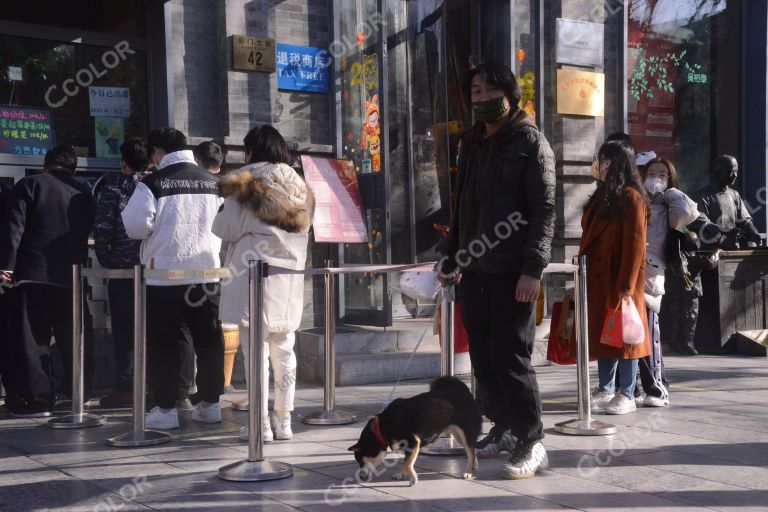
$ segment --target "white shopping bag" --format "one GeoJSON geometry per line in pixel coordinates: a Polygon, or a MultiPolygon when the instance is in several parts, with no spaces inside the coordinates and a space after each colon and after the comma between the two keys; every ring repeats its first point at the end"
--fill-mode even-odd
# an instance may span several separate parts
{"type": "Polygon", "coordinates": [[[644,342],[645,338],[645,329],[638,311],[632,298],[628,297],[622,306],[622,330],[623,342],[630,345],[638,345],[644,342]]]}
{"type": "Polygon", "coordinates": [[[402,273],[400,280],[400,288],[402,293],[416,300],[433,300],[436,296],[441,285],[437,279],[437,272],[433,271],[411,271],[402,273]]]}

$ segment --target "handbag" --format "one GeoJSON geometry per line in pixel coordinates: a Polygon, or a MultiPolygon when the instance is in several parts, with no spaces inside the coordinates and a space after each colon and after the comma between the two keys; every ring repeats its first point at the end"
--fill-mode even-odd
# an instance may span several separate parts
{"type": "Polygon", "coordinates": [[[643,343],[645,339],[645,328],[638,311],[631,296],[625,299],[621,299],[616,308],[608,311],[606,316],[601,334],[600,343],[617,348],[622,348],[623,344],[634,345],[638,345],[643,343]]]}
{"type": "Polygon", "coordinates": [[[616,348],[622,348],[623,344],[622,321],[621,300],[615,308],[609,310],[606,314],[600,338],[600,343],[609,346],[616,348]]]}
{"type": "Polygon", "coordinates": [[[576,338],[574,324],[574,311],[571,295],[566,295],[562,302],[553,303],[550,330],[548,341],[547,354],[547,360],[553,363],[561,365],[573,364],[577,364],[577,354],[576,338]]]}

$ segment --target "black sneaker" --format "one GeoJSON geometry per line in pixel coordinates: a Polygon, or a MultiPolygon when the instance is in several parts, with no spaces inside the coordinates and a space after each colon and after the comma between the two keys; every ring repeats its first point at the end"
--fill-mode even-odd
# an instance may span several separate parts
{"type": "Polygon", "coordinates": [[[509,428],[502,425],[495,424],[491,428],[487,436],[475,444],[477,449],[482,449],[491,444],[495,444],[501,441],[503,435],[509,428]]]}
{"type": "Polygon", "coordinates": [[[547,454],[540,440],[535,442],[520,443],[513,452],[508,462],[501,467],[501,477],[514,480],[531,478],[535,475],[536,471],[540,469],[545,470],[549,468],[549,463],[547,454]]]}
{"type": "Polygon", "coordinates": [[[52,416],[52,408],[53,407],[35,404],[26,404],[20,407],[15,407],[11,409],[11,416],[15,418],[43,418],[52,416]]]}

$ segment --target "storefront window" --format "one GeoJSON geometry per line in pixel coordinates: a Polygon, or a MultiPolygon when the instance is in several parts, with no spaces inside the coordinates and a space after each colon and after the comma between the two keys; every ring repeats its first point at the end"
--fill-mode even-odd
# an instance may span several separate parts
{"type": "Polygon", "coordinates": [[[682,1],[676,0],[631,0],[629,9],[628,88],[628,115],[629,129],[638,151],[653,151],[674,161],[680,175],[683,191],[693,193],[707,184],[710,165],[716,155],[726,153],[739,157],[739,83],[740,69],[739,2],[731,0],[682,1]]]}
{"type": "MultiPolygon", "coordinates": [[[[145,52],[131,48],[127,42],[118,43],[117,47],[103,47],[59,42],[0,34],[0,103],[18,107],[41,109],[50,112],[53,128],[54,144],[72,144],[80,157],[119,158],[119,146],[122,141],[135,136],[146,136],[148,127],[147,84],[147,65],[145,52]]],[[[10,137],[17,141],[23,150],[23,127],[16,126],[16,134],[6,125],[10,137]]]]}

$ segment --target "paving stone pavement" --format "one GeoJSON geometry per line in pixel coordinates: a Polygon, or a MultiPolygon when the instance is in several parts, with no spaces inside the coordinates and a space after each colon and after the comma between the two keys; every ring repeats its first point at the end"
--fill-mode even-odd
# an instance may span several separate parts
{"type": "MultiPolygon", "coordinates": [[[[247,421],[247,414],[229,409],[229,402],[244,397],[242,391],[226,395],[223,424],[200,426],[183,413],[181,427],[170,444],[125,450],[106,446],[105,439],[129,429],[129,411],[107,411],[108,423],[103,427],[79,430],[51,430],[40,420],[17,420],[0,411],[0,512],[33,511],[214,511],[221,510],[276,511],[332,511],[399,512],[536,510],[541,511],[577,510],[601,512],[624,511],[768,511],[768,361],[764,358],[699,356],[695,358],[669,357],[666,361],[672,388],[672,405],[662,409],[640,409],[633,414],[600,418],[620,426],[619,434],[606,437],[572,437],[554,433],[553,424],[576,417],[575,367],[547,367],[537,370],[544,403],[545,442],[552,468],[527,481],[508,481],[497,476],[505,458],[483,459],[473,481],[459,480],[465,459],[421,455],[417,462],[420,481],[415,487],[389,478],[397,469],[392,465],[370,483],[358,483],[353,480],[356,464],[346,448],[355,442],[367,416],[377,413],[393,388],[391,384],[337,388],[337,408],[357,412],[360,421],[353,425],[334,427],[311,427],[301,423],[302,416],[323,406],[321,388],[299,386],[293,425],[295,440],[266,444],[264,456],[294,465],[296,475],[286,480],[258,483],[232,483],[217,479],[217,468],[245,457],[248,448],[235,437],[240,426],[247,421]]],[[[395,396],[411,396],[425,390],[426,381],[400,383],[395,396]]],[[[393,463],[403,457],[390,453],[393,463]]]]}

